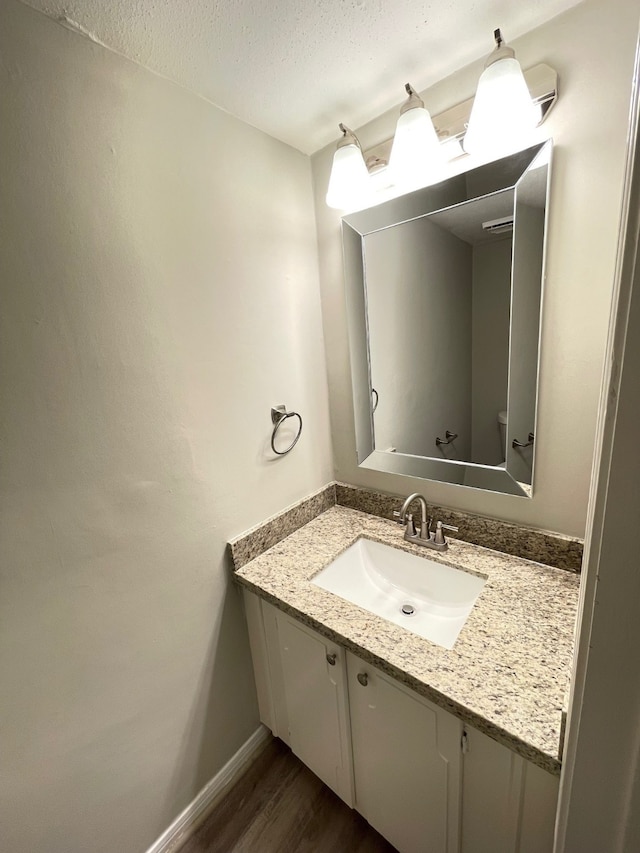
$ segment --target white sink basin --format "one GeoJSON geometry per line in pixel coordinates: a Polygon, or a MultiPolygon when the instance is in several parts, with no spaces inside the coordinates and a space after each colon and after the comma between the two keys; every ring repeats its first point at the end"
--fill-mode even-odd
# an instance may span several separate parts
{"type": "Polygon", "coordinates": [[[377,542],[361,538],[312,579],[312,583],[447,649],[452,648],[474,605],[485,583],[485,578],[423,558],[377,542]],[[402,611],[403,607],[414,610],[409,616],[402,611]]]}

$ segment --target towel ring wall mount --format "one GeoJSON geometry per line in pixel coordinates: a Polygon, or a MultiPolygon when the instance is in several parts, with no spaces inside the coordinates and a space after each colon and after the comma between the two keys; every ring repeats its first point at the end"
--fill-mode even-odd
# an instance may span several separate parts
{"type": "Polygon", "coordinates": [[[271,419],[274,426],[271,437],[271,448],[275,454],[281,456],[285,455],[291,451],[298,441],[302,432],[303,423],[301,415],[295,411],[288,412],[285,405],[279,405],[271,408],[271,419]],[[277,450],[275,444],[276,437],[280,428],[287,419],[297,417],[299,424],[298,430],[293,440],[289,446],[283,450],[277,450]]]}
{"type": "Polygon", "coordinates": [[[528,442],[521,442],[515,438],[511,443],[513,448],[525,448],[533,445],[535,438],[533,432],[528,432],[528,442]]]}

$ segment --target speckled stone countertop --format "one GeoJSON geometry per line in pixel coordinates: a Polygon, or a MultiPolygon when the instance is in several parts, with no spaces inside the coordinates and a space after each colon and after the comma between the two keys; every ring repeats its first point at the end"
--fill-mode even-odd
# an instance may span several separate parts
{"type": "Polygon", "coordinates": [[[450,549],[442,554],[406,543],[397,524],[350,508],[334,506],[237,570],[238,582],[383,670],[450,712],[552,773],[560,773],[559,747],[563,705],[571,667],[579,582],[577,575],[450,538],[450,549]],[[452,650],[444,649],[311,584],[310,579],[361,536],[488,577],[483,590],[452,650]]]}

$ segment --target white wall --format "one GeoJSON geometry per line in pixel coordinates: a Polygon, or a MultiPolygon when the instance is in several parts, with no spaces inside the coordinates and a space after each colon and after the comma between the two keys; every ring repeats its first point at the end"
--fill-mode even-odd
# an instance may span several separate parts
{"type": "MultiPolygon", "coordinates": [[[[541,306],[543,259],[540,249],[544,232],[545,210],[523,203],[518,191],[515,209],[516,224],[513,251],[514,278],[511,321],[512,339],[509,383],[508,430],[506,445],[508,470],[517,481],[531,484],[533,452],[537,442],[536,413],[536,389],[539,346],[539,324],[537,320],[541,306]],[[526,444],[530,433],[534,433],[534,446],[526,448],[513,447],[514,439],[526,444]]],[[[521,186],[526,185],[529,175],[522,180],[521,186]]]]}
{"type": "Polygon", "coordinates": [[[375,448],[383,451],[394,445],[398,452],[424,456],[469,459],[471,423],[471,246],[423,216],[398,226],[377,231],[365,237],[367,306],[372,384],[379,394],[379,404],[374,416],[375,448]],[[438,448],[435,443],[436,436],[444,437],[447,428],[460,435],[454,445],[438,448]],[[448,360],[449,341],[455,337],[461,342],[448,360]]]}
{"type": "Polygon", "coordinates": [[[473,278],[472,329],[472,452],[469,458],[476,462],[497,466],[505,461],[497,419],[498,413],[507,408],[507,390],[509,363],[509,347],[512,239],[508,236],[474,246],[472,256],[473,278]]]}
{"type": "Polygon", "coordinates": [[[309,159],[151,73],[85,40],[15,1],[0,5],[0,156],[1,424],[0,682],[2,686],[0,848],[13,853],[143,852],[255,729],[258,719],[245,625],[224,552],[227,539],[324,484],[332,475],[309,159]],[[306,430],[292,455],[274,462],[268,449],[271,405],[282,402],[301,411],[306,430]]]}
{"type": "Polygon", "coordinates": [[[564,756],[555,851],[559,853],[583,853],[590,850],[611,853],[636,853],[640,848],[640,671],[636,652],[640,645],[640,573],[638,569],[638,545],[640,454],[638,423],[640,416],[640,385],[638,378],[640,351],[640,40],[638,46],[633,105],[634,128],[629,149],[629,167],[614,305],[599,412],[597,454],[589,506],[584,574],[581,589],[579,628],[566,744],[564,756]]]}
{"type": "MultiPolygon", "coordinates": [[[[332,423],[337,477],[356,484],[407,494],[418,487],[434,502],[572,535],[584,534],[599,387],[611,297],[637,18],[636,4],[628,0],[587,0],[583,3],[513,43],[524,69],[545,61],[558,71],[560,99],[532,142],[552,135],[555,145],[552,182],[547,274],[542,336],[542,355],[534,496],[532,500],[492,494],[361,469],[354,464],[353,423],[338,212],[327,209],[324,199],[332,155],[331,145],[313,157],[325,337],[328,359],[332,423]]],[[[485,58],[423,92],[427,107],[435,115],[472,95],[485,58]]],[[[397,107],[357,132],[365,149],[393,135],[398,112],[397,107]]],[[[335,117],[348,123],[349,115],[335,117]]]]}

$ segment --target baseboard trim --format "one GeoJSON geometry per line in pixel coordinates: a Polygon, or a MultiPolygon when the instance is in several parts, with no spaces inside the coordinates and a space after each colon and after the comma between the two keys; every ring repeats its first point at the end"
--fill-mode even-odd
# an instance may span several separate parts
{"type": "Polygon", "coordinates": [[[257,755],[271,736],[271,732],[264,725],[260,726],[211,780],[204,787],[157,840],[148,849],[145,853],[175,853],[195,828],[207,812],[212,809],[257,755]]]}

